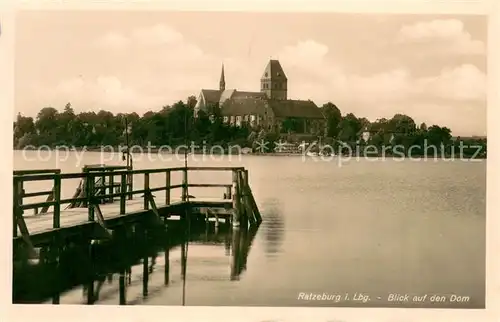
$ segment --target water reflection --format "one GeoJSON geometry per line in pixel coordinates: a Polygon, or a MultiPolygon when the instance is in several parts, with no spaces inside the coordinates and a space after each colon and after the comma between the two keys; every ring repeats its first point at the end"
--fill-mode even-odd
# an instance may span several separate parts
{"type": "MultiPolygon", "coordinates": [[[[200,224],[192,223],[188,231],[185,223],[178,221],[168,221],[168,228],[148,227],[137,225],[129,229],[122,228],[113,231],[113,237],[110,241],[89,243],[84,241],[74,242],[65,247],[57,258],[48,256],[35,265],[17,262],[14,269],[13,296],[13,303],[111,304],[130,305],[142,304],[149,298],[180,282],[183,284],[182,304],[185,304],[186,292],[186,283],[189,283],[189,248],[196,250],[200,247],[214,247],[221,250],[225,256],[230,257],[230,273],[226,276],[226,280],[238,280],[246,268],[247,257],[258,228],[248,229],[244,227],[233,230],[228,223],[216,226],[213,222],[200,224]],[[171,268],[177,264],[177,257],[180,257],[180,270],[171,268]]],[[[202,266],[204,274],[210,274],[210,269],[202,266]]]]}
{"type": "Polygon", "coordinates": [[[278,200],[274,199],[268,199],[262,204],[263,214],[264,212],[262,227],[263,225],[263,233],[265,244],[265,252],[268,257],[274,257],[278,255],[281,251],[281,247],[283,243],[284,239],[284,233],[285,223],[283,214],[281,206],[278,200]]]}

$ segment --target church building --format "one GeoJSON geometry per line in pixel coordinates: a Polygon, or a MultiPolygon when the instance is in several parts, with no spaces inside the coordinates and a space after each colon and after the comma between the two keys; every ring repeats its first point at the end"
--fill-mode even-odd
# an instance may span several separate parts
{"type": "Polygon", "coordinates": [[[253,128],[262,128],[269,131],[288,132],[304,134],[324,135],[326,126],[326,120],[320,109],[310,100],[292,100],[287,98],[287,90],[288,80],[279,61],[270,59],[260,80],[260,91],[256,92],[227,89],[223,64],[220,78],[219,89],[201,89],[195,109],[196,114],[201,110],[211,116],[210,107],[218,104],[224,122],[239,126],[246,123],[253,128]]]}

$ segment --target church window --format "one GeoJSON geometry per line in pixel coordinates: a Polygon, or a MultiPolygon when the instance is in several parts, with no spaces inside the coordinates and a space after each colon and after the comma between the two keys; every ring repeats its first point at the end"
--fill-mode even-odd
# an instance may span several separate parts
{"type": "Polygon", "coordinates": [[[228,116],[224,116],[223,120],[225,124],[226,123],[227,123],[229,119],[229,117],[228,116]]]}

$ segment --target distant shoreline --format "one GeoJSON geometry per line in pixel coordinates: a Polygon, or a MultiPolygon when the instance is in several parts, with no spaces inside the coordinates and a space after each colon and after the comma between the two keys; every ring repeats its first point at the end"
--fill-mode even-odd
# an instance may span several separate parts
{"type": "MultiPolygon", "coordinates": [[[[349,154],[339,155],[323,155],[325,156],[317,155],[307,155],[303,153],[281,152],[269,152],[265,153],[261,152],[249,152],[239,154],[241,155],[279,157],[310,157],[311,159],[316,158],[334,158],[343,157],[348,158],[349,154]]],[[[381,153],[376,154],[372,153],[364,155],[352,155],[349,157],[353,159],[358,158],[379,158],[383,157],[396,159],[403,158],[409,158],[409,156],[403,156],[396,154],[386,153],[385,154],[381,153]]],[[[111,153],[111,151],[106,151],[101,148],[103,147],[89,147],[83,148],[75,148],[71,150],[53,148],[49,150],[45,149],[44,151],[56,151],[56,150],[72,152],[80,152],[84,151],[89,152],[106,152],[111,153]]],[[[206,151],[199,151],[188,151],[188,155],[232,155],[238,155],[238,153],[227,153],[230,151],[223,151],[226,153],[209,153],[206,151]]],[[[169,152],[158,148],[151,148],[150,149],[144,148],[143,152],[148,153],[153,153],[156,154],[169,152]]],[[[438,153],[437,157],[449,160],[460,158],[459,153],[454,156],[445,153],[444,156],[438,153]]],[[[424,154],[415,154],[410,157],[416,159],[423,159],[427,156],[424,154]]],[[[487,159],[487,154],[482,154],[480,155],[474,156],[474,159],[487,159]]],[[[37,151],[35,150],[14,148],[13,151],[37,151]]],[[[114,153],[120,153],[126,148],[122,147],[115,147],[117,151],[114,153]]],[[[472,155],[463,155],[463,157],[472,159],[472,155]]],[[[434,156],[431,154],[426,157],[430,159],[434,156]]],[[[184,153],[184,151],[180,149],[179,153],[184,153]]],[[[133,150],[130,154],[134,154],[133,150]]],[[[174,154],[173,152],[168,154],[174,154]]]]}

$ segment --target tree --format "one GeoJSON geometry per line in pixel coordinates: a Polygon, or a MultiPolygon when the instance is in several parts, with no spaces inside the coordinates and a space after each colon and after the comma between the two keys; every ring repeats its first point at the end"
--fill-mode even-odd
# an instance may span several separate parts
{"type": "Polygon", "coordinates": [[[35,125],[34,121],[32,117],[24,117],[19,113],[14,124],[13,134],[14,142],[14,147],[18,148],[22,148],[27,145],[34,144],[33,139],[34,141],[34,135],[36,134],[35,125]]]}
{"type": "Polygon", "coordinates": [[[38,114],[36,119],[35,126],[38,136],[38,140],[39,144],[46,145],[53,145],[57,144],[58,136],[57,134],[61,132],[60,130],[59,113],[55,108],[51,107],[44,107],[38,114]]]}
{"type": "MultiPolygon", "coordinates": [[[[173,146],[184,144],[186,140],[200,143],[204,141],[209,144],[252,146],[255,147],[257,142],[262,140],[270,142],[268,146],[271,151],[274,142],[280,138],[279,133],[263,130],[257,126],[250,127],[245,121],[239,127],[223,122],[223,113],[218,103],[209,105],[194,118],[194,110],[197,102],[195,96],[189,96],[186,102],[180,101],[161,107],[158,111],[151,110],[140,116],[136,113],[119,113],[115,115],[103,109],[97,112],[81,112],[76,114],[71,103],[67,103],[60,112],[54,107],[45,107],[40,110],[35,119],[18,114],[13,126],[13,143],[15,148],[22,148],[29,144],[54,146],[64,144],[80,147],[84,146],[117,145],[125,143],[125,119],[129,126],[129,144],[145,145],[149,142],[154,145],[169,145],[173,146]]],[[[390,144],[401,144],[406,147],[415,144],[423,147],[427,140],[427,145],[450,146],[451,129],[435,125],[428,127],[424,122],[418,126],[410,116],[398,113],[390,119],[382,118],[372,122],[363,117],[357,117],[351,112],[343,117],[335,104],[328,102],[322,106],[321,110],[327,121],[327,135],[339,145],[339,140],[347,144],[355,145],[366,128],[370,133],[369,143],[378,146],[390,144]],[[391,142],[392,135],[395,139],[391,142]]],[[[299,132],[303,124],[302,119],[288,118],[282,122],[282,132],[299,132]]],[[[470,145],[480,144],[486,152],[486,140],[470,139],[470,145]]],[[[294,136],[290,135],[286,138],[292,140],[294,136]]],[[[454,141],[454,146],[460,143],[454,141]]]]}
{"type": "Polygon", "coordinates": [[[338,135],[340,130],[339,125],[342,119],[341,113],[337,106],[334,104],[330,102],[328,102],[321,107],[322,112],[325,117],[327,121],[327,136],[330,137],[337,138],[338,135]]]}
{"type": "Polygon", "coordinates": [[[339,132],[338,139],[343,142],[349,143],[353,143],[358,140],[358,136],[362,128],[362,124],[360,120],[354,114],[350,113],[343,117],[339,125],[339,132]]]}

